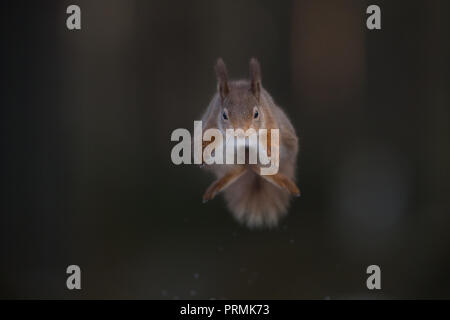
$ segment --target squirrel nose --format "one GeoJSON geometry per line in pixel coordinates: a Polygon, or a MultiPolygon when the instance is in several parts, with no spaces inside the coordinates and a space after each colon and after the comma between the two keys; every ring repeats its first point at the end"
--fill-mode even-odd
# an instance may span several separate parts
{"type": "MultiPolygon", "coordinates": [[[[238,129],[242,129],[242,132],[239,132],[239,137],[247,137],[252,134],[250,133],[252,132],[247,131],[251,128],[248,126],[244,126],[246,127],[241,127],[238,129]]],[[[236,131],[236,128],[235,129],[236,131]]]]}

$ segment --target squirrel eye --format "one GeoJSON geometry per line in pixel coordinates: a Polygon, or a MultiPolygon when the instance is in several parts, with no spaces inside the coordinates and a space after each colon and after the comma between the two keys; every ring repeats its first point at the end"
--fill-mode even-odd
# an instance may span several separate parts
{"type": "Polygon", "coordinates": [[[222,115],[222,116],[224,120],[228,120],[228,117],[226,112],[224,111],[222,115]]]}
{"type": "Polygon", "coordinates": [[[259,114],[258,110],[255,110],[254,115],[254,119],[257,119],[259,115],[259,114]]]}

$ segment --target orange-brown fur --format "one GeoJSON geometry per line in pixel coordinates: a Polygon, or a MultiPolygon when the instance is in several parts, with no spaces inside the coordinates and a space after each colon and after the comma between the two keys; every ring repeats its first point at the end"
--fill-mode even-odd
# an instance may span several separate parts
{"type": "MultiPolygon", "coordinates": [[[[214,96],[203,116],[203,129],[216,128],[223,131],[228,128],[243,129],[253,128],[257,131],[262,128],[268,129],[267,148],[270,157],[270,129],[279,129],[280,133],[280,166],[277,174],[268,176],[260,176],[258,165],[213,164],[206,167],[215,173],[217,179],[206,191],[203,198],[205,202],[214,198],[219,192],[224,191],[226,201],[229,208],[237,219],[250,227],[267,226],[276,226],[280,217],[286,215],[291,195],[299,196],[300,192],[295,183],[296,160],[298,151],[298,140],[295,130],[284,112],[276,105],[268,92],[262,87],[260,67],[256,59],[250,59],[250,80],[229,81],[225,65],[221,58],[216,65],[216,73],[218,81],[218,91],[214,96]]],[[[202,144],[204,148],[210,142],[207,142],[202,144]]]]}

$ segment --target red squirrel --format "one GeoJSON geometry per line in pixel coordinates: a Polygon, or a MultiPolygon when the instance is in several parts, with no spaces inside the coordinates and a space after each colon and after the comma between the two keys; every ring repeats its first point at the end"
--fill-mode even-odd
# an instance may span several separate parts
{"type": "MultiPolygon", "coordinates": [[[[205,167],[217,176],[217,180],[210,185],[202,197],[204,202],[213,199],[219,192],[224,191],[226,203],[236,219],[249,227],[276,226],[280,217],[286,214],[291,196],[299,196],[300,192],[295,183],[295,174],[298,149],[298,139],[294,128],[285,113],[277,106],[269,93],[262,87],[261,78],[261,70],[259,62],[253,57],[250,61],[250,79],[230,81],[224,61],[220,57],[215,66],[215,70],[217,78],[217,91],[202,117],[203,131],[212,128],[219,129],[224,135],[226,129],[235,129],[240,128],[244,130],[251,128],[256,130],[263,129],[279,129],[279,165],[278,172],[273,175],[261,175],[258,165],[240,164],[209,165],[205,167]]],[[[267,139],[267,152],[270,157],[270,133],[267,139]]],[[[211,142],[203,141],[203,148],[211,142]]]]}

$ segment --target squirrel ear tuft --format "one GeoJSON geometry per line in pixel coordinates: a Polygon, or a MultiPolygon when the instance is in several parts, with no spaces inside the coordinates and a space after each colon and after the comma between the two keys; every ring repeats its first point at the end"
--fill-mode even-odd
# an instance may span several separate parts
{"type": "Polygon", "coordinates": [[[261,70],[260,65],[257,59],[255,58],[251,58],[249,63],[250,75],[251,87],[250,89],[257,99],[259,100],[260,96],[261,86],[261,70]]]}
{"type": "Polygon", "coordinates": [[[224,99],[227,95],[229,93],[228,78],[226,66],[222,58],[219,58],[215,66],[215,70],[217,78],[218,84],[218,92],[219,92],[222,99],[224,99]]]}

